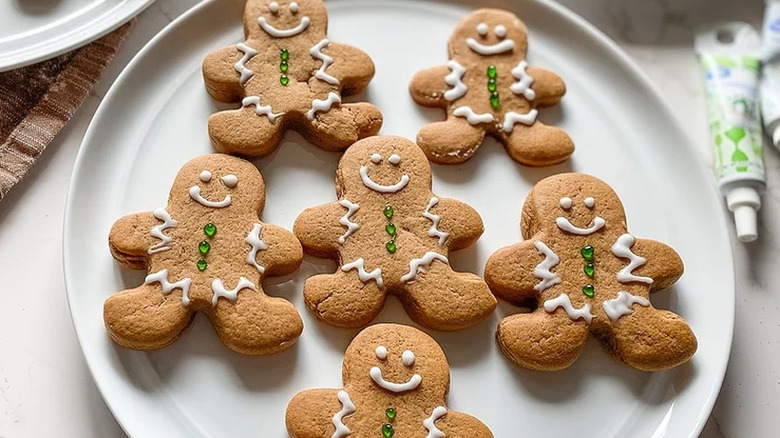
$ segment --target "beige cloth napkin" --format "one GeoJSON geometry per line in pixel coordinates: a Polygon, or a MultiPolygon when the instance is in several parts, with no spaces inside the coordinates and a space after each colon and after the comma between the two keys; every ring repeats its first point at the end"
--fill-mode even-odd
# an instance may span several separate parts
{"type": "Polygon", "coordinates": [[[132,21],[109,34],[81,48],[41,63],[6,72],[0,73],[0,201],[16,183],[22,179],[50,142],[71,118],[92,89],[128,34],[133,22],[132,21]]]}

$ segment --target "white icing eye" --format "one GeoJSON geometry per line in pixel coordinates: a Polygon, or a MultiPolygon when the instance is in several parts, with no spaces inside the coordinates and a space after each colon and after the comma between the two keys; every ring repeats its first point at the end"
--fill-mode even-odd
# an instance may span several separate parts
{"type": "Polygon", "coordinates": [[[477,31],[479,35],[483,36],[487,35],[489,28],[487,24],[485,23],[479,23],[477,26],[477,31]]]}
{"type": "Polygon", "coordinates": [[[572,206],[572,202],[571,198],[567,197],[564,197],[560,199],[559,203],[561,208],[565,210],[569,210],[572,206]]]}
{"type": "Polygon", "coordinates": [[[397,154],[392,154],[388,159],[389,162],[394,165],[398,165],[400,163],[401,159],[401,157],[397,154]]]}
{"type": "Polygon", "coordinates": [[[494,29],[494,33],[500,38],[504,38],[507,34],[507,30],[505,26],[503,25],[497,25],[494,29]]]}
{"type": "Polygon", "coordinates": [[[228,174],[230,175],[223,176],[221,179],[224,184],[228,187],[233,188],[237,185],[238,181],[238,177],[232,174],[228,174]]]}
{"type": "Polygon", "coordinates": [[[403,365],[409,367],[413,365],[415,360],[415,356],[413,352],[409,350],[405,350],[402,354],[402,361],[403,365]]]}
{"type": "Polygon", "coordinates": [[[592,197],[587,197],[586,199],[585,197],[584,204],[589,208],[593,208],[595,204],[595,199],[592,197]]]}
{"type": "Polygon", "coordinates": [[[200,180],[205,183],[210,181],[212,179],[212,175],[210,171],[206,170],[205,170],[200,173],[200,180]]]}
{"type": "Polygon", "coordinates": [[[269,9],[271,13],[276,14],[277,14],[279,10],[279,6],[277,2],[274,1],[269,4],[269,9]]]}
{"type": "Polygon", "coordinates": [[[375,153],[371,155],[371,161],[376,164],[380,163],[382,159],[382,157],[380,154],[376,153],[375,153]]]}
{"type": "Polygon", "coordinates": [[[381,345],[376,347],[375,353],[378,359],[383,360],[387,358],[388,351],[386,347],[381,345]]]}
{"type": "Polygon", "coordinates": [[[299,10],[299,6],[297,2],[291,2],[289,6],[290,11],[294,14],[298,14],[297,13],[299,10]]]}

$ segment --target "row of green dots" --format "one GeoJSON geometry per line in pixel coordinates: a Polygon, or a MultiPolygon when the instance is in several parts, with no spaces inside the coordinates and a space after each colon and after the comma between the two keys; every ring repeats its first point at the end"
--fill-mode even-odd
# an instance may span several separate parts
{"type": "MultiPolygon", "coordinates": [[[[206,240],[204,240],[199,243],[198,248],[201,257],[196,264],[198,269],[202,272],[207,268],[208,264],[204,257],[208,254],[211,248],[210,243],[206,240]]],[[[205,225],[203,229],[205,234],[207,238],[212,238],[216,234],[217,228],[213,223],[210,222],[205,225]]]]}
{"type": "Polygon", "coordinates": [[[397,248],[396,243],[396,227],[391,220],[394,214],[393,208],[388,204],[384,209],[383,214],[389,221],[384,230],[392,237],[386,244],[386,248],[388,252],[392,254],[396,252],[397,248]]]}
{"type": "Polygon", "coordinates": [[[282,85],[287,86],[289,83],[289,79],[286,73],[290,67],[288,65],[289,53],[287,49],[281,49],[280,54],[280,60],[281,58],[280,66],[280,70],[282,73],[280,77],[280,81],[282,85]]]}
{"type": "MultiPolygon", "coordinates": [[[[585,245],[580,251],[581,256],[584,258],[585,262],[584,269],[583,267],[584,272],[588,278],[593,278],[595,271],[594,258],[595,252],[594,248],[590,245],[585,245]]],[[[583,293],[588,297],[591,298],[595,295],[595,287],[591,284],[585,284],[582,289],[583,293]]]]}
{"type": "Polygon", "coordinates": [[[396,412],[394,408],[391,407],[386,409],[385,414],[387,421],[382,426],[382,433],[384,438],[391,438],[394,434],[394,427],[390,422],[394,421],[396,416],[396,412]]]}
{"type": "Polygon", "coordinates": [[[487,75],[488,79],[487,88],[491,93],[490,98],[490,102],[491,106],[494,110],[498,109],[500,104],[498,91],[497,90],[496,80],[497,74],[497,70],[495,65],[490,65],[487,69],[487,75]]]}

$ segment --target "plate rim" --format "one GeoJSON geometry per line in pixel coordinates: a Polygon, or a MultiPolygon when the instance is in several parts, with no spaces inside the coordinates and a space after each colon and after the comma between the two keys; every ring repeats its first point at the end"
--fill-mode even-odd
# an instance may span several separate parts
{"type": "MultiPolygon", "coordinates": [[[[192,17],[219,0],[205,0],[196,4],[169,23],[147,42],[131,59],[113,83],[95,111],[86,130],[79,148],[69,183],[65,203],[62,230],[62,242],[63,274],[70,316],[83,355],[88,369],[94,383],[106,405],[124,432],[133,438],[131,418],[118,412],[109,400],[108,390],[96,377],[94,368],[85,349],[78,323],[73,316],[72,302],[72,292],[75,288],[71,283],[66,260],[67,250],[71,245],[66,232],[71,226],[73,210],[74,180],[87,160],[83,146],[91,141],[97,129],[95,120],[100,119],[119,88],[129,74],[155,46],[176,28],[192,17]]],[[[692,138],[684,128],[682,123],[671,110],[671,105],[662,96],[658,88],[630,55],[600,29],[567,7],[552,0],[524,0],[532,3],[571,22],[600,44],[650,92],[645,96],[663,110],[672,122],[672,127],[683,140],[686,148],[692,149],[695,155],[702,155],[694,148],[692,138]]],[[[726,285],[731,292],[728,309],[729,316],[725,322],[728,326],[725,352],[715,373],[717,377],[699,410],[695,424],[689,435],[691,437],[699,436],[711,414],[723,384],[731,353],[735,320],[736,292],[736,275],[734,255],[731,237],[724,237],[728,242],[725,249],[731,262],[726,285]]],[[[713,218],[725,236],[731,236],[725,215],[722,211],[713,218]]],[[[715,197],[716,204],[723,202],[715,184],[708,184],[707,196],[715,197]]],[[[692,164],[701,167],[708,168],[704,160],[692,164]]],[[[142,0],[150,3],[155,0],[142,0]]]]}
{"type": "Polygon", "coordinates": [[[79,31],[68,37],[38,44],[32,48],[24,48],[15,50],[16,55],[6,56],[0,50],[0,72],[8,71],[27,66],[50,59],[81,47],[93,42],[115,30],[142,12],[156,0],[125,0],[124,4],[107,16],[100,19],[94,24],[83,26],[79,31]]]}

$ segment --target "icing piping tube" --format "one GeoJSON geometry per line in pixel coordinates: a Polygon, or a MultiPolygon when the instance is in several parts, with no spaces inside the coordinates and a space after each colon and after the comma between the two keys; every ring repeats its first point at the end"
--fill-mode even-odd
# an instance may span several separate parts
{"type": "Polygon", "coordinates": [[[712,143],[714,150],[714,171],[719,190],[726,198],[728,209],[733,212],[737,236],[741,242],[750,242],[757,239],[757,212],[761,206],[760,192],[765,188],[765,173],[762,155],[762,134],[757,97],[760,68],[760,37],[753,27],[745,23],[733,22],[720,24],[697,31],[695,46],[702,67],[712,143]]]}
{"type": "Polygon", "coordinates": [[[762,70],[762,76],[760,84],[761,108],[764,129],[770,137],[774,146],[780,150],[780,0],[768,0],[765,10],[761,50],[762,70]]]}

